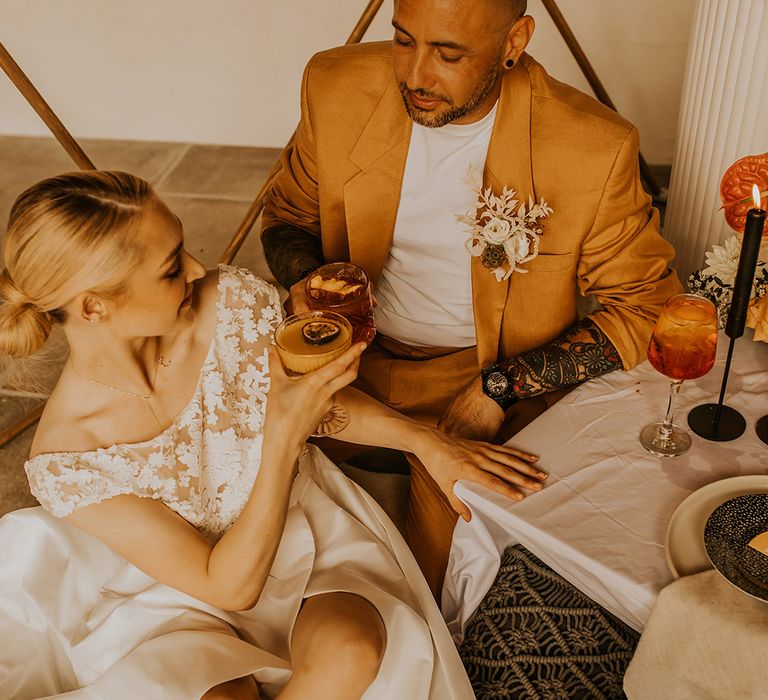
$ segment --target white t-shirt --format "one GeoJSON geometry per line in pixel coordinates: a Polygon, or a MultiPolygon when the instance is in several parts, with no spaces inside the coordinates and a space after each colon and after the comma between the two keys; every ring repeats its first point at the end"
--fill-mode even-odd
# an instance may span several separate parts
{"type": "Polygon", "coordinates": [[[465,246],[468,235],[465,224],[459,223],[455,217],[476,206],[477,197],[466,180],[470,163],[479,173],[483,170],[496,112],[496,106],[480,121],[466,125],[449,124],[440,128],[427,128],[414,123],[403,180],[399,207],[390,251],[377,287],[376,325],[380,333],[407,344],[424,347],[469,347],[476,344],[470,270],[470,255],[465,246]]]}

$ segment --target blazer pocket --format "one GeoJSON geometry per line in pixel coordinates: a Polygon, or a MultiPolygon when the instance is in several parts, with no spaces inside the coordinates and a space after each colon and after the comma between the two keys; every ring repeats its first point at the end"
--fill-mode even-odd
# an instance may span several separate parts
{"type": "Polygon", "coordinates": [[[564,253],[562,254],[540,254],[532,260],[522,265],[521,268],[530,272],[561,272],[573,269],[575,268],[575,257],[573,253],[564,253]]]}

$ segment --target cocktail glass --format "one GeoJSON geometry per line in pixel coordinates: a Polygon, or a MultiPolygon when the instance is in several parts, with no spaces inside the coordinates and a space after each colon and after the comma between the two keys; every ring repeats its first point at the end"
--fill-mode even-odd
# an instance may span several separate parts
{"type": "Polygon", "coordinates": [[[690,448],[691,438],[688,431],[674,423],[675,402],[683,381],[701,377],[711,370],[715,361],[717,341],[717,314],[715,306],[705,298],[690,294],[679,294],[668,299],[656,322],[648,348],[648,360],[655,369],[670,379],[670,390],[667,411],[662,422],[654,422],[644,427],[640,434],[640,443],[648,451],[658,456],[671,457],[682,455],[690,448]]]}
{"type": "MultiPolygon", "coordinates": [[[[321,310],[301,313],[289,316],[278,326],[275,332],[276,347],[284,366],[289,373],[301,375],[317,370],[334,360],[351,347],[353,333],[351,324],[345,317],[335,312],[321,310]]],[[[334,404],[329,412],[324,416],[313,434],[318,437],[338,433],[349,423],[350,417],[348,412],[342,405],[334,404]]]]}
{"type": "Polygon", "coordinates": [[[310,309],[332,311],[342,315],[349,321],[353,329],[353,342],[363,341],[370,343],[375,336],[374,305],[370,282],[364,270],[351,263],[340,262],[326,264],[315,270],[308,276],[305,285],[305,295],[310,309]]]}

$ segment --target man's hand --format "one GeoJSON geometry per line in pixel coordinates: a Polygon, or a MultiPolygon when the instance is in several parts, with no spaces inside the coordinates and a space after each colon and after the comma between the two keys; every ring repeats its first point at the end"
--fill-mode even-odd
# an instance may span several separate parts
{"type": "Polygon", "coordinates": [[[473,440],[491,442],[498,432],[504,420],[504,412],[495,401],[485,395],[482,390],[482,380],[479,375],[469,382],[464,388],[454,399],[444,415],[438,423],[438,429],[447,434],[473,440]]]}
{"type": "Polygon", "coordinates": [[[289,292],[289,296],[284,305],[287,314],[295,314],[310,311],[305,293],[306,277],[291,285],[289,292]]]}

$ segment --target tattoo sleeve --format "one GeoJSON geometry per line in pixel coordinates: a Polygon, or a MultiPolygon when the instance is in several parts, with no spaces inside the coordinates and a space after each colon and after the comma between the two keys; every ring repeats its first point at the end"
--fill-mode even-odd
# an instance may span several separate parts
{"type": "Polygon", "coordinates": [[[613,344],[594,322],[586,318],[574,325],[561,336],[549,344],[527,352],[501,363],[513,385],[514,393],[522,399],[573,385],[589,379],[597,377],[623,366],[618,352],[613,344]]]}
{"type": "Polygon", "coordinates": [[[313,269],[323,264],[322,248],[320,238],[312,233],[288,224],[278,224],[264,230],[261,235],[261,239],[267,263],[275,278],[285,289],[289,289],[295,283],[301,279],[313,269]]]}

